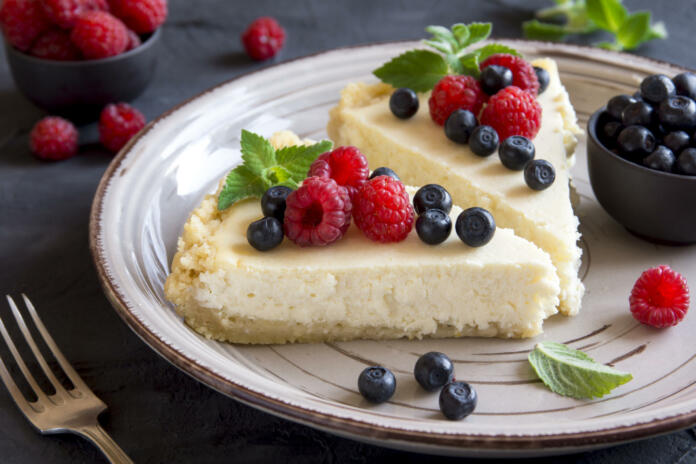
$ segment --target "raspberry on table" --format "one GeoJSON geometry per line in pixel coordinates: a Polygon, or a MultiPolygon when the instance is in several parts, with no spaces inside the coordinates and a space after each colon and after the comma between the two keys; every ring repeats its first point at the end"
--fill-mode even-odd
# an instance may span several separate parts
{"type": "Polygon", "coordinates": [[[44,31],[50,28],[50,23],[45,14],[38,0],[4,0],[0,2],[0,26],[8,42],[16,48],[22,51],[28,51],[31,47],[35,39],[44,31]]]}
{"type": "Polygon", "coordinates": [[[533,97],[537,95],[540,87],[538,78],[533,66],[523,58],[508,54],[495,54],[490,56],[480,64],[480,69],[482,70],[491,65],[495,65],[502,66],[511,70],[513,76],[512,85],[524,90],[532,92],[533,97]]]}
{"type": "Polygon", "coordinates": [[[406,239],[414,225],[414,210],[403,183],[389,176],[378,176],[364,183],[356,194],[353,209],[353,216],[356,226],[371,240],[385,243],[402,241],[406,239]]]}
{"type": "Polygon", "coordinates": [[[536,136],[541,126],[542,108],[533,95],[513,85],[506,87],[490,98],[487,105],[481,113],[480,124],[493,127],[498,134],[500,140],[504,141],[508,136],[519,135],[532,139],[536,136]]]}
{"type": "Polygon", "coordinates": [[[284,229],[286,237],[301,247],[312,246],[323,246],[333,243],[342,237],[350,225],[352,205],[346,189],[338,185],[333,179],[326,177],[308,177],[297,190],[290,193],[286,199],[286,207],[284,217],[284,229]]]}
{"type": "Polygon", "coordinates": [[[313,162],[309,169],[308,176],[328,177],[334,179],[338,185],[345,187],[352,199],[360,186],[367,180],[369,173],[368,162],[366,158],[356,147],[348,146],[342,146],[321,155],[313,162]]]}
{"type": "Polygon", "coordinates": [[[268,17],[260,17],[253,21],[243,33],[241,39],[244,47],[247,53],[252,59],[259,60],[266,60],[276,55],[283,47],[286,35],[284,30],[274,18],[268,17]]]}
{"type": "Polygon", "coordinates": [[[121,20],[109,13],[104,11],[89,11],[79,16],[74,27],[71,32],[71,39],[82,52],[85,58],[90,59],[99,59],[117,55],[125,51],[129,43],[128,30],[121,20]]]}
{"type": "Polygon", "coordinates": [[[629,298],[630,310],[634,318],[640,322],[658,328],[663,328],[676,325],[684,318],[689,308],[690,301],[687,283],[685,278],[665,264],[644,271],[636,282],[629,298]]]}
{"type": "Polygon", "coordinates": [[[78,148],[78,131],[71,122],[59,117],[50,116],[42,119],[34,126],[30,134],[30,147],[35,156],[44,160],[56,161],[66,159],[76,155],[78,148]]]}
{"type": "Polygon", "coordinates": [[[47,18],[55,24],[64,29],[70,29],[74,26],[78,17],[85,12],[96,10],[108,11],[109,7],[105,0],[39,0],[42,6],[47,18]]]}
{"type": "Polygon", "coordinates": [[[30,50],[30,54],[36,57],[46,59],[62,61],[73,61],[81,59],[81,51],[71,42],[69,32],[56,28],[47,31],[40,35],[35,41],[30,50]]]}
{"type": "Polygon", "coordinates": [[[102,111],[100,115],[99,126],[100,141],[106,148],[113,152],[117,152],[138,132],[145,126],[146,120],[143,114],[132,106],[125,103],[108,104],[102,111]]]}
{"type": "Polygon", "coordinates": [[[442,78],[435,86],[428,101],[431,117],[438,125],[444,125],[451,113],[458,109],[463,109],[471,112],[477,117],[483,104],[487,101],[488,97],[483,91],[478,80],[471,76],[457,75],[449,75],[442,78]]]}
{"type": "Polygon", "coordinates": [[[147,34],[152,32],[162,25],[166,19],[168,12],[167,0],[110,0],[109,3],[113,14],[119,18],[131,29],[139,34],[147,34]]]}

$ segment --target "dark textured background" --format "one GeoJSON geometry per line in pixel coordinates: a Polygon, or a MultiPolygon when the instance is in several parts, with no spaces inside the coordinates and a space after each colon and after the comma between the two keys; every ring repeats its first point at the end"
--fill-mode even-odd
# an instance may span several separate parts
{"type": "MultiPolygon", "coordinates": [[[[123,324],[102,294],[88,249],[88,213],[96,186],[111,157],[97,146],[95,125],[81,127],[81,155],[65,162],[50,164],[34,160],[27,147],[27,133],[43,114],[15,91],[4,57],[0,55],[0,294],[26,292],[34,301],[52,334],[83,378],[110,407],[101,422],[136,462],[150,463],[287,462],[367,462],[396,459],[402,462],[418,462],[432,458],[370,446],[329,435],[254,410],[202,386],[158,357],[123,324]]],[[[530,18],[533,10],[552,1],[328,1],[318,0],[288,1],[172,0],[161,46],[160,65],[150,89],[134,103],[150,119],[183,100],[235,75],[268,65],[249,61],[243,53],[238,37],[245,26],[258,15],[274,15],[286,29],[289,37],[278,59],[284,60],[335,47],[379,41],[422,37],[425,25],[475,21],[494,21],[496,37],[519,37],[521,21],[530,18]]],[[[0,386],[0,463],[59,463],[104,462],[96,450],[81,439],[69,436],[40,437],[19,412],[0,386]]],[[[696,463],[696,431],[691,430],[584,454],[527,461],[545,463],[696,463]]],[[[630,9],[654,8],[657,18],[666,21],[671,38],[643,46],[637,53],[696,68],[696,56],[691,45],[696,14],[693,1],[665,2],[625,0],[630,9]]],[[[8,317],[6,305],[0,301],[0,315],[8,317]]]]}

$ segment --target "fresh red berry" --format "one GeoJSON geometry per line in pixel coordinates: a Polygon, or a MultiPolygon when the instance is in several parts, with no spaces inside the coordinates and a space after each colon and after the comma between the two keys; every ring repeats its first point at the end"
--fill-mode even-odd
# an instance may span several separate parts
{"type": "Polygon", "coordinates": [[[685,316],[689,308],[690,301],[687,283],[683,276],[664,264],[644,271],[636,282],[629,297],[630,309],[635,319],[645,324],[660,328],[670,327],[679,323],[685,316]]]}
{"type": "Polygon", "coordinates": [[[260,17],[253,21],[248,27],[242,35],[241,39],[247,54],[252,58],[256,60],[265,60],[270,58],[277,54],[283,47],[285,39],[285,31],[276,20],[270,17],[260,17]]]}
{"type": "Polygon", "coordinates": [[[535,137],[541,126],[542,108],[533,95],[514,86],[508,86],[501,90],[490,98],[480,117],[480,124],[494,127],[501,141],[512,135],[521,135],[531,140],[535,137]]]}
{"type": "Polygon", "coordinates": [[[113,152],[117,152],[138,132],[145,126],[146,120],[144,116],[140,111],[125,103],[108,104],[102,111],[100,116],[99,125],[100,141],[106,148],[113,152]]]}
{"type": "Polygon", "coordinates": [[[79,16],[71,33],[71,39],[87,59],[99,59],[117,55],[124,52],[128,45],[129,40],[128,35],[128,30],[121,20],[107,12],[101,11],[89,11],[79,16]]]}
{"type": "Polygon", "coordinates": [[[286,207],[284,217],[284,230],[287,237],[299,246],[323,246],[334,242],[343,236],[350,224],[352,205],[346,189],[338,185],[333,179],[325,177],[307,177],[299,188],[289,194],[286,200],[286,207]]]}
{"type": "Polygon", "coordinates": [[[345,187],[352,199],[360,186],[367,180],[369,173],[368,162],[365,156],[355,147],[349,146],[339,147],[330,152],[325,153],[319,156],[312,164],[309,169],[308,176],[329,177],[333,179],[341,186],[345,187]]]}
{"type": "Polygon", "coordinates": [[[511,70],[513,77],[512,85],[518,87],[523,90],[530,91],[535,97],[539,89],[539,83],[538,78],[533,66],[523,58],[508,54],[494,54],[481,63],[480,68],[482,70],[491,65],[496,65],[503,66],[511,70]]]}
{"type": "Polygon", "coordinates": [[[40,159],[54,161],[66,159],[73,156],[77,153],[78,145],[78,131],[72,123],[62,118],[53,116],[49,116],[42,119],[34,126],[30,134],[30,147],[33,153],[40,159]]]}
{"type": "Polygon", "coordinates": [[[404,185],[400,181],[388,176],[377,176],[363,184],[356,194],[353,209],[353,216],[356,226],[371,240],[385,243],[402,241],[409,235],[414,223],[414,211],[404,185]]]}
{"type": "Polygon", "coordinates": [[[109,0],[112,13],[119,18],[131,29],[139,34],[144,34],[151,33],[164,23],[168,13],[167,0],[109,0]]]}
{"type": "Polygon", "coordinates": [[[0,2],[0,26],[8,42],[16,48],[22,51],[28,51],[31,47],[35,39],[44,31],[50,27],[50,23],[46,17],[40,3],[36,0],[4,0],[0,2]]]}
{"type": "Polygon", "coordinates": [[[128,32],[128,37],[129,41],[126,50],[127,51],[134,49],[138,47],[142,44],[142,42],[139,36],[134,31],[129,29],[128,32]]]}
{"type": "Polygon", "coordinates": [[[40,0],[47,18],[55,24],[62,28],[67,29],[74,27],[77,19],[82,13],[95,10],[101,10],[108,11],[108,4],[103,0],[40,0]]]}
{"type": "Polygon", "coordinates": [[[46,59],[62,61],[72,61],[79,60],[81,56],[80,50],[73,44],[67,31],[56,28],[47,31],[41,34],[35,41],[30,50],[30,54],[36,57],[46,59]]]}
{"type": "Polygon", "coordinates": [[[482,106],[486,101],[488,97],[482,90],[478,81],[473,76],[455,75],[448,75],[441,79],[435,86],[428,101],[431,117],[438,125],[443,125],[452,112],[458,109],[463,109],[471,111],[476,116],[478,115],[482,106]]]}

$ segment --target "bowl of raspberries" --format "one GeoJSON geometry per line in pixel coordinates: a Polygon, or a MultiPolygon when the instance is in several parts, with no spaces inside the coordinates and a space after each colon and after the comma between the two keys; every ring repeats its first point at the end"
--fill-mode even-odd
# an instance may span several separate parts
{"type": "Polygon", "coordinates": [[[38,106],[50,112],[81,118],[95,116],[108,102],[129,101],[141,94],[150,82],[156,66],[156,47],[161,35],[160,27],[167,17],[167,0],[0,0],[0,28],[3,34],[8,63],[16,86],[26,97],[38,106]]]}
{"type": "Polygon", "coordinates": [[[635,234],[652,241],[673,244],[685,244],[696,243],[696,73],[684,72],[671,78],[662,74],[651,75],[642,80],[639,90],[631,95],[618,95],[611,98],[606,105],[593,114],[588,123],[587,155],[590,181],[598,201],[611,216],[635,234]]]}

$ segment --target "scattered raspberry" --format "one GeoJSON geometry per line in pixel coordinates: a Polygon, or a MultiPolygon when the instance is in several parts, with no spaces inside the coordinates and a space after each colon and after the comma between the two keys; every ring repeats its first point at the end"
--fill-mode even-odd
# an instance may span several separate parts
{"type": "Polygon", "coordinates": [[[138,132],[145,126],[146,120],[144,116],[140,111],[125,103],[108,104],[102,111],[100,116],[99,125],[100,141],[106,148],[113,152],[117,152],[138,132]]]}
{"type": "Polygon", "coordinates": [[[62,28],[67,29],[73,28],[79,15],[88,11],[99,10],[108,11],[108,4],[103,0],[40,0],[47,18],[55,24],[62,28]]]}
{"type": "Polygon", "coordinates": [[[71,33],[71,39],[87,59],[95,59],[104,58],[117,55],[125,51],[129,41],[127,29],[123,22],[114,16],[107,12],[101,11],[91,11],[81,15],[77,20],[74,28],[71,33]]]}
{"type": "Polygon", "coordinates": [[[57,28],[46,31],[36,39],[30,50],[30,54],[36,57],[46,59],[62,61],[70,61],[79,60],[81,56],[80,50],[71,42],[69,32],[57,28]]]}
{"type": "Polygon", "coordinates": [[[110,0],[110,4],[112,13],[119,18],[131,29],[139,34],[144,34],[151,33],[164,23],[168,13],[167,0],[110,0]]]}
{"type": "Polygon", "coordinates": [[[538,93],[539,87],[539,82],[533,66],[522,58],[507,54],[494,54],[482,62],[480,66],[481,70],[491,65],[499,65],[510,69],[513,74],[513,80],[512,85],[518,87],[523,90],[530,91],[535,97],[538,93]]]}
{"type": "Polygon", "coordinates": [[[284,44],[285,36],[285,30],[280,26],[276,20],[270,17],[260,17],[253,21],[248,27],[242,35],[241,39],[247,54],[252,58],[256,60],[263,60],[271,58],[281,50],[284,44]]]}
{"type": "Polygon", "coordinates": [[[350,224],[352,204],[346,189],[338,185],[333,179],[324,177],[308,177],[297,190],[290,193],[286,200],[286,206],[284,220],[284,230],[287,237],[299,246],[323,246],[335,242],[343,236],[350,224]]]}
{"type": "Polygon", "coordinates": [[[541,125],[542,108],[533,95],[514,86],[508,86],[501,90],[490,98],[480,117],[480,124],[491,126],[496,130],[501,142],[511,135],[521,135],[531,140],[536,136],[541,125]]]}
{"type": "Polygon", "coordinates": [[[40,159],[56,161],[66,159],[73,156],[77,153],[78,145],[78,131],[72,123],[60,117],[49,116],[42,119],[34,126],[30,134],[30,147],[33,153],[40,159]]]}
{"type": "Polygon", "coordinates": [[[690,302],[688,285],[684,277],[666,265],[664,265],[644,271],[634,285],[629,299],[630,309],[635,319],[642,323],[659,328],[674,326],[682,320],[688,311],[690,302]]]}
{"type": "Polygon", "coordinates": [[[142,44],[142,42],[139,36],[133,31],[129,29],[128,32],[128,37],[129,41],[125,51],[128,51],[134,49],[138,47],[142,44]]]}
{"type": "Polygon", "coordinates": [[[371,240],[381,242],[398,242],[406,239],[413,226],[414,220],[414,211],[404,186],[400,181],[388,176],[377,176],[363,184],[356,194],[353,211],[353,216],[357,227],[371,240]]]}
{"type": "Polygon", "coordinates": [[[46,17],[40,4],[37,0],[4,0],[0,2],[0,26],[8,42],[16,48],[22,51],[26,51],[30,49],[35,39],[44,31],[50,27],[50,23],[46,17]]]}
{"type": "Polygon", "coordinates": [[[325,153],[319,156],[312,164],[309,169],[308,176],[329,177],[333,179],[341,186],[345,187],[352,199],[360,186],[367,180],[369,173],[368,162],[364,155],[355,147],[348,146],[346,147],[339,147],[330,152],[325,153]]]}
{"type": "Polygon", "coordinates": [[[448,75],[441,79],[434,87],[428,102],[430,110],[431,117],[438,125],[443,125],[452,112],[458,109],[465,109],[470,111],[477,117],[482,106],[486,101],[488,97],[482,90],[478,81],[473,76],[453,75],[448,75]]]}

